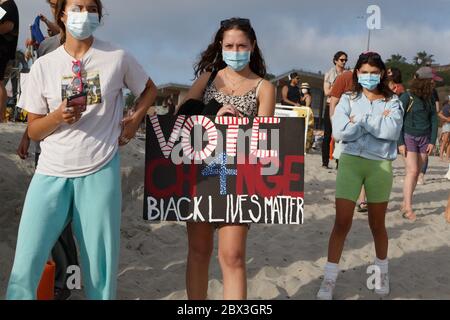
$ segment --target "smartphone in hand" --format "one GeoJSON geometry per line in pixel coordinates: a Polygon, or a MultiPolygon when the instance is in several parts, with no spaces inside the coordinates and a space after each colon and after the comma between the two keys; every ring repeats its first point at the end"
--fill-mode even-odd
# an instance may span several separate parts
{"type": "Polygon", "coordinates": [[[75,106],[79,108],[81,112],[85,112],[87,107],[87,93],[82,93],[74,95],[68,97],[67,100],[68,100],[67,105],[69,107],[73,107],[75,106]]]}

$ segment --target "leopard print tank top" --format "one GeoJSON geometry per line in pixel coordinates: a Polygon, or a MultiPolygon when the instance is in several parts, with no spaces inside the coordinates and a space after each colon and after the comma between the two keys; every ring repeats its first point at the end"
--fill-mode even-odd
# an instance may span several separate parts
{"type": "Polygon", "coordinates": [[[203,101],[207,105],[213,98],[219,103],[223,105],[232,105],[240,112],[245,116],[249,117],[253,117],[257,116],[258,112],[258,101],[257,101],[259,90],[261,84],[264,79],[261,79],[258,83],[256,87],[245,94],[240,96],[234,96],[226,94],[218,90],[213,82],[209,85],[207,87],[204,94],[203,101]]]}

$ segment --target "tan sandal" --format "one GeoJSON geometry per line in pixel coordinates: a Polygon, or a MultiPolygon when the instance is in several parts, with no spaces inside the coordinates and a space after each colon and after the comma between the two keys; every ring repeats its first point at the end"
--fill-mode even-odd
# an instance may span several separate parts
{"type": "Polygon", "coordinates": [[[368,206],[367,202],[361,202],[357,207],[357,212],[364,213],[364,212],[368,212],[368,206]]]}

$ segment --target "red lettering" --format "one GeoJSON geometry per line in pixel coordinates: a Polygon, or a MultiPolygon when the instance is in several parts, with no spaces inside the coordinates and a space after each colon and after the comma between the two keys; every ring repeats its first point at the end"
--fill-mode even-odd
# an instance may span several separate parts
{"type": "Polygon", "coordinates": [[[251,195],[255,194],[264,197],[271,197],[279,195],[295,197],[304,197],[304,192],[290,190],[292,182],[300,182],[301,177],[300,174],[294,173],[292,172],[294,163],[303,164],[304,162],[304,156],[296,156],[290,155],[285,157],[283,163],[282,161],[283,166],[276,161],[273,163],[284,170],[279,175],[266,177],[261,175],[261,171],[263,167],[261,163],[255,164],[243,164],[237,166],[236,193],[240,195],[244,194],[251,195]]]}
{"type": "MultiPolygon", "coordinates": [[[[167,198],[175,196],[182,197],[182,196],[195,197],[196,195],[197,173],[197,166],[195,165],[184,166],[182,165],[174,166],[170,159],[160,158],[148,162],[146,168],[146,179],[147,193],[156,198],[167,198]],[[164,188],[155,184],[155,173],[159,170],[172,170],[175,169],[176,180],[171,184],[164,188]],[[187,183],[188,189],[188,193],[184,192],[187,183]],[[189,168],[188,172],[184,172],[184,167],[189,168]]],[[[169,179],[162,179],[166,181],[169,179]]]]}

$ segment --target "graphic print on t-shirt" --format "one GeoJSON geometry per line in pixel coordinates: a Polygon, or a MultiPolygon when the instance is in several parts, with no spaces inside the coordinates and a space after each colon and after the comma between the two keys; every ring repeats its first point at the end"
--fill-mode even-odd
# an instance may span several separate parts
{"type": "MultiPolygon", "coordinates": [[[[102,94],[101,89],[100,76],[99,72],[92,72],[88,73],[82,73],[83,83],[83,87],[87,94],[87,105],[93,105],[102,103],[102,94]]],[[[70,96],[74,95],[78,93],[78,91],[76,87],[72,85],[74,78],[73,76],[64,76],[62,80],[62,98],[63,100],[70,96]]]]}

